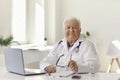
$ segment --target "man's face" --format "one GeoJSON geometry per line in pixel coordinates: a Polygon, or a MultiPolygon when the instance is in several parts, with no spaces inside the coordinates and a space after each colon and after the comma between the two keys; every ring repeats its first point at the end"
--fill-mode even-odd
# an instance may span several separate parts
{"type": "Polygon", "coordinates": [[[74,41],[74,42],[79,38],[81,30],[80,27],[79,23],[75,20],[69,20],[71,21],[67,21],[65,24],[65,37],[66,37],[68,41],[74,41]]]}

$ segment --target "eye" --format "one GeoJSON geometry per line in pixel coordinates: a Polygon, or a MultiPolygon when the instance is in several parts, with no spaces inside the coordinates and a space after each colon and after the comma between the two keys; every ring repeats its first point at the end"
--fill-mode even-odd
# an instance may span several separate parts
{"type": "Polygon", "coordinates": [[[67,28],[70,29],[70,27],[67,28]]]}
{"type": "Polygon", "coordinates": [[[66,26],[66,29],[70,29],[70,26],[66,26]]]}

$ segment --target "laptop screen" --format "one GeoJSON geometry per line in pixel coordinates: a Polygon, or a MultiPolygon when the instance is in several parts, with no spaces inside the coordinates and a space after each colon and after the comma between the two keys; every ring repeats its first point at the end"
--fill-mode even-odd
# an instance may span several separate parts
{"type": "Polygon", "coordinates": [[[24,68],[24,61],[22,51],[22,49],[12,48],[6,48],[8,47],[4,48],[4,52],[5,58],[6,68],[9,72],[13,72],[21,74],[24,74],[25,73],[24,68]]]}
{"type": "Polygon", "coordinates": [[[6,69],[10,72],[11,72],[24,75],[41,75],[46,73],[40,71],[40,69],[25,69],[24,61],[23,54],[23,50],[18,48],[6,48],[8,47],[4,48],[5,61],[6,65],[6,69]]]}

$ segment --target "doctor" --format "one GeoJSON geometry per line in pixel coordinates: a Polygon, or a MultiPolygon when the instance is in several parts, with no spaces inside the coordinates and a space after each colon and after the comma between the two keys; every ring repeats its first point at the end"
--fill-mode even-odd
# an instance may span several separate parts
{"type": "Polygon", "coordinates": [[[55,45],[53,50],[48,54],[48,56],[43,59],[40,63],[40,68],[41,70],[46,72],[47,73],[52,73],[56,72],[56,68],[57,66],[60,67],[66,67],[64,66],[70,67],[68,68],[74,72],[89,72],[91,68],[94,68],[91,71],[94,73],[98,71],[99,67],[99,64],[97,54],[94,46],[93,43],[86,39],[82,37],[80,33],[81,33],[81,25],[80,21],[77,18],[72,17],[65,19],[65,20],[63,24],[64,32],[64,36],[66,36],[55,45]]]}

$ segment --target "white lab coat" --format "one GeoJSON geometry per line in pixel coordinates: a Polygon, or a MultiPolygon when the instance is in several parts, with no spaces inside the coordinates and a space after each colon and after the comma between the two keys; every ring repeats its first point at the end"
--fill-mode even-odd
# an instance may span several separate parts
{"type": "Polygon", "coordinates": [[[58,64],[57,65],[63,66],[67,65],[70,60],[70,56],[72,60],[76,61],[76,62],[78,66],[78,72],[89,72],[91,67],[92,67],[92,72],[97,72],[99,68],[99,64],[97,54],[94,46],[93,43],[86,39],[81,36],[68,51],[67,42],[67,40],[65,38],[60,41],[55,45],[53,50],[48,54],[48,56],[43,59],[40,63],[40,67],[41,71],[44,71],[45,67],[49,65],[55,65],[56,67],[56,62],[58,61],[58,64]],[[80,41],[81,43],[78,49],[76,48],[79,44],[80,41]],[[58,58],[60,58],[59,61],[58,60],[58,58]],[[65,56],[60,56],[63,55],[65,56]]]}

